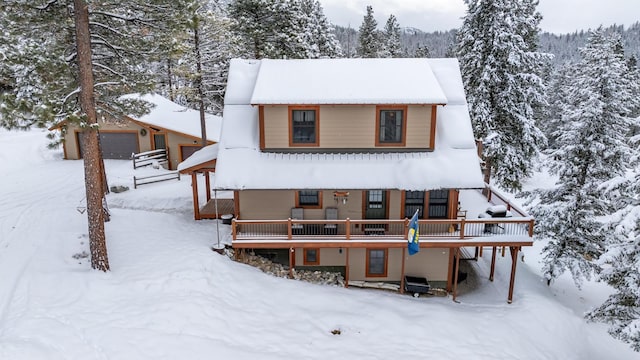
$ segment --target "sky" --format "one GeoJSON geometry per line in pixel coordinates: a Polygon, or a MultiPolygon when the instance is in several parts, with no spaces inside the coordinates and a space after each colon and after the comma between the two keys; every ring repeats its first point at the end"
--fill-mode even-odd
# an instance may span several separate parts
{"type": "MultiPolygon", "coordinates": [[[[438,30],[442,31],[460,27],[466,8],[463,0],[319,0],[324,8],[325,14],[332,23],[343,26],[350,26],[357,29],[361,24],[368,4],[372,6],[379,27],[383,26],[390,14],[394,14],[402,27],[413,27],[429,32],[438,30]]],[[[628,26],[640,20],[640,1],[634,0],[539,0],[538,11],[544,16],[540,26],[543,31],[560,34],[597,27],[601,24],[606,26],[614,24],[622,24],[628,26]]]]}

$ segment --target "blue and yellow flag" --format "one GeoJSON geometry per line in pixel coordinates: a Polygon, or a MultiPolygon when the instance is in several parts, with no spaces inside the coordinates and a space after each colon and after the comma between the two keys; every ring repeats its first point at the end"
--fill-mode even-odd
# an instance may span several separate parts
{"type": "Polygon", "coordinates": [[[411,219],[409,225],[408,236],[407,241],[408,239],[408,251],[409,255],[413,255],[419,251],[419,232],[418,219],[419,209],[417,209],[415,213],[411,219]]]}

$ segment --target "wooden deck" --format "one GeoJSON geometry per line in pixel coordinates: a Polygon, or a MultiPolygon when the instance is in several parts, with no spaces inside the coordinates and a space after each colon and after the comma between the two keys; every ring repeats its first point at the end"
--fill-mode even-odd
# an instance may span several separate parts
{"type": "Polygon", "coordinates": [[[215,201],[216,200],[212,199],[200,209],[200,214],[201,218],[206,219],[213,219],[220,218],[221,215],[230,214],[235,214],[234,201],[233,199],[218,199],[217,202],[218,210],[219,214],[216,214],[216,206],[215,201]]]}

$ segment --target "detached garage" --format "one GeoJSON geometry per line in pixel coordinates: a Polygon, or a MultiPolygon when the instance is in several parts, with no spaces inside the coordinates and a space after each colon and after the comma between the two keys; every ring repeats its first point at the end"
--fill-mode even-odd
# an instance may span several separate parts
{"type": "MultiPolygon", "coordinates": [[[[100,134],[100,144],[102,149],[103,159],[131,159],[131,155],[134,153],[140,153],[138,140],[138,136],[136,131],[117,132],[101,131],[100,134]]],[[[76,134],[78,140],[80,157],[82,158],[82,140],[83,138],[82,133],[78,132],[76,134]]]]}

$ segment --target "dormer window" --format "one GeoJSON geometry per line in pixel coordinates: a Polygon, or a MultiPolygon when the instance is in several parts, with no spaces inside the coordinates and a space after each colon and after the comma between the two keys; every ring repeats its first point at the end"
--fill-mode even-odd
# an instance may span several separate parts
{"type": "Polygon", "coordinates": [[[318,119],[319,111],[319,107],[289,107],[290,129],[290,146],[319,146],[319,123],[318,119]]]}
{"type": "Polygon", "coordinates": [[[390,107],[377,106],[376,127],[376,146],[405,146],[406,140],[406,118],[407,106],[388,106],[390,107]]]}

